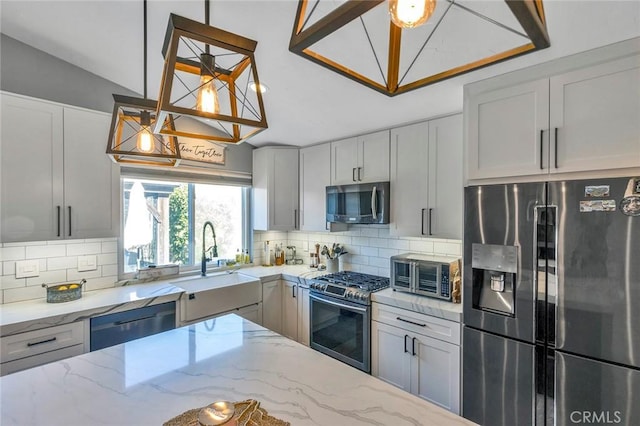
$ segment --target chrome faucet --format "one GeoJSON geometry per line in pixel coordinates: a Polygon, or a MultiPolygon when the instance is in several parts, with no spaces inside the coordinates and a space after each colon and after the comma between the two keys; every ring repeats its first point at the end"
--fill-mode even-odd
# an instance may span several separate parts
{"type": "Polygon", "coordinates": [[[216,238],[215,230],[213,225],[211,221],[206,221],[203,226],[202,239],[202,249],[201,272],[201,276],[206,276],[206,262],[212,259],[206,257],[207,252],[212,251],[212,258],[218,257],[217,245],[216,238]],[[214,245],[206,249],[205,236],[205,232],[208,225],[210,227],[213,235],[214,245]]]}

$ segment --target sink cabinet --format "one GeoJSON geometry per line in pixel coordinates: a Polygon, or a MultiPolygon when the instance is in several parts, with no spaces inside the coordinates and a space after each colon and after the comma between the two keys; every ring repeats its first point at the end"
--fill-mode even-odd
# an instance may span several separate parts
{"type": "Polygon", "coordinates": [[[372,375],[448,410],[456,414],[460,414],[460,324],[450,321],[406,310],[380,304],[373,302],[372,307],[372,327],[371,331],[372,347],[372,375]]]}
{"type": "Polygon", "coordinates": [[[255,308],[259,310],[259,305],[262,300],[262,286],[260,280],[233,274],[220,274],[220,275],[175,282],[173,284],[186,290],[180,297],[179,317],[181,326],[190,324],[226,313],[238,313],[241,308],[254,307],[243,312],[250,316],[256,316],[255,308]]]}
{"type": "Polygon", "coordinates": [[[91,111],[26,97],[1,93],[2,118],[0,168],[1,182],[0,242],[38,241],[71,238],[93,238],[116,237],[119,232],[119,168],[104,154],[109,131],[110,118],[108,114],[91,111]]]}

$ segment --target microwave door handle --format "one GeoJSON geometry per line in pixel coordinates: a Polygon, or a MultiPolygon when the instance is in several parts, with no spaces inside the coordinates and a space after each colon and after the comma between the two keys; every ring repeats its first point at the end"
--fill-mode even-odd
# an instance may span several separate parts
{"type": "Polygon", "coordinates": [[[417,262],[411,262],[411,278],[410,280],[411,290],[415,292],[419,289],[418,280],[418,266],[417,262]]]}
{"type": "Polygon", "coordinates": [[[371,199],[371,207],[373,219],[376,220],[377,218],[377,197],[376,186],[374,186],[372,190],[371,199]]]}

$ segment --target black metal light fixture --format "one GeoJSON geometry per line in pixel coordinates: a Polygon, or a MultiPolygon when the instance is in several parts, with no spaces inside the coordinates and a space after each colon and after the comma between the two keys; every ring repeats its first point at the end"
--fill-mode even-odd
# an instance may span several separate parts
{"type": "Polygon", "coordinates": [[[163,50],[165,60],[157,108],[157,119],[154,130],[159,133],[227,143],[240,143],[268,127],[263,102],[262,91],[249,90],[251,83],[260,87],[254,54],[258,42],[209,25],[209,0],[205,0],[205,24],[173,14],[170,15],[163,50]],[[169,126],[166,117],[174,116],[173,127],[169,126]]]}
{"type": "Polygon", "coordinates": [[[343,2],[325,2],[298,0],[298,7],[288,50],[298,55],[388,96],[394,96],[518,56],[546,48],[550,46],[542,0],[506,0],[502,2],[466,2],[451,0],[437,0],[347,0],[343,2]]]}
{"type": "MultiPolygon", "coordinates": [[[[180,162],[180,156],[178,142],[176,136],[166,136],[154,133],[154,128],[157,116],[156,112],[157,102],[153,100],[147,99],[147,0],[143,0],[144,50],[144,98],[140,98],[114,94],[114,107],[107,148],[107,153],[114,162],[120,163],[153,166],[175,166],[180,162]]],[[[162,118],[168,128],[173,128],[173,117],[169,115],[162,118]]]]}

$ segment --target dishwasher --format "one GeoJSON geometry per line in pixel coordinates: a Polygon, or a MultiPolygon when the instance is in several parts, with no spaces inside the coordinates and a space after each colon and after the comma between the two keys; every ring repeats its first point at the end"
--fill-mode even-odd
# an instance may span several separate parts
{"type": "Polygon", "coordinates": [[[134,309],[95,317],[90,319],[90,351],[94,351],[147,336],[174,329],[176,325],[176,310],[175,301],[161,304],[134,309]]]}

